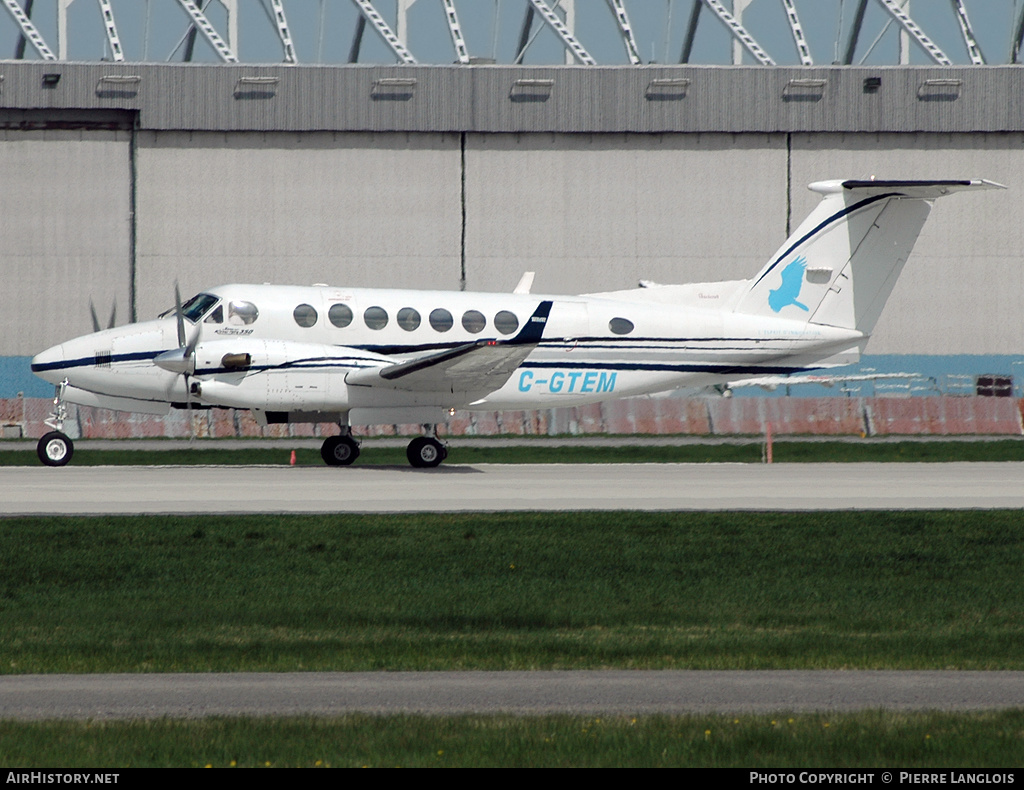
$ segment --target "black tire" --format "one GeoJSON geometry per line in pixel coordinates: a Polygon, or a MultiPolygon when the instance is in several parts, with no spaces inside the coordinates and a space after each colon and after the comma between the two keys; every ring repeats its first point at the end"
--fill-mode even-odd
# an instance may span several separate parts
{"type": "Polygon", "coordinates": [[[55,467],[63,466],[69,463],[73,455],[73,443],[69,437],[60,432],[53,431],[44,435],[37,444],[37,454],[40,461],[45,465],[55,467]]]}
{"type": "Polygon", "coordinates": [[[407,448],[407,457],[411,465],[416,468],[430,468],[437,467],[447,456],[447,449],[435,439],[428,437],[418,437],[410,442],[407,448]]]}
{"type": "Polygon", "coordinates": [[[326,464],[332,466],[343,466],[352,464],[358,457],[360,453],[358,444],[349,436],[334,436],[326,439],[322,444],[321,453],[323,459],[326,464]]]}

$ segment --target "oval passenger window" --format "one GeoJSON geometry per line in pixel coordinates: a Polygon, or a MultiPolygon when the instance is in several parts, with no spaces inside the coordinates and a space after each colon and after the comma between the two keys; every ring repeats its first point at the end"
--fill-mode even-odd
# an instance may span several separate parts
{"type": "Polygon", "coordinates": [[[620,335],[628,334],[634,330],[634,324],[626,318],[617,317],[610,320],[609,325],[610,332],[620,335]]]}
{"type": "Polygon", "coordinates": [[[247,325],[251,324],[257,320],[259,313],[258,309],[253,303],[246,301],[231,301],[228,307],[228,323],[231,325],[247,325]]]}
{"type": "Polygon", "coordinates": [[[429,316],[429,323],[434,330],[440,332],[448,332],[453,326],[454,322],[452,314],[447,309],[439,308],[432,311],[429,316]]]}
{"type": "Polygon", "coordinates": [[[294,309],[293,314],[294,320],[299,326],[308,328],[316,324],[318,317],[318,313],[311,305],[305,304],[300,304],[294,309]]]}
{"type": "Polygon", "coordinates": [[[506,335],[514,333],[518,328],[519,324],[517,316],[511,312],[506,310],[502,310],[495,315],[494,322],[494,326],[497,331],[506,335]]]}
{"type": "Polygon", "coordinates": [[[368,328],[375,330],[383,329],[387,325],[389,318],[387,313],[382,307],[376,306],[371,306],[364,311],[364,320],[368,328]]]}
{"type": "Polygon", "coordinates": [[[397,317],[397,321],[400,327],[406,331],[413,331],[418,328],[421,322],[420,314],[413,308],[406,307],[399,310],[397,317]]]}
{"type": "Polygon", "coordinates": [[[328,314],[330,322],[336,327],[343,328],[351,324],[353,317],[352,311],[347,305],[338,303],[331,306],[328,314]]]}
{"type": "Polygon", "coordinates": [[[472,333],[479,333],[486,327],[486,319],[482,313],[476,310],[467,310],[462,317],[462,324],[465,330],[472,333]]]}

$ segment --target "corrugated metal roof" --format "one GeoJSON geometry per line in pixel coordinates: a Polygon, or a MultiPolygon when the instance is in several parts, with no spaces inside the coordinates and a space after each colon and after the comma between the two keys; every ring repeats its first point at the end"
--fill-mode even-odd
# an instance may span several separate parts
{"type": "Polygon", "coordinates": [[[0,110],[124,110],[137,112],[140,129],[164,129],[282,131],[446,131],[591,133],[612,132],[955,132],[1024,130],[1024,67],[832,67],[626,66],[604,67],[428,66],[274,66],[179,64],[59,63],[0,61],[0,110]],[[43,81],[46,74],[60,74],[57,83],[43,81]]]}

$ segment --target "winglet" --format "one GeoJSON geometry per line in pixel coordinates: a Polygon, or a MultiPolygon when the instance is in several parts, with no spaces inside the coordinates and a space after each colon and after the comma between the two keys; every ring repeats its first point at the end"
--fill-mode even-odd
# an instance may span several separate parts
{"type": "Polygon", "coordinates": [[[517,335],[508,341],[509,344],[535,344],[540,343],[553,302],[547,300],[540,303],[534,312],[517,335]]]}

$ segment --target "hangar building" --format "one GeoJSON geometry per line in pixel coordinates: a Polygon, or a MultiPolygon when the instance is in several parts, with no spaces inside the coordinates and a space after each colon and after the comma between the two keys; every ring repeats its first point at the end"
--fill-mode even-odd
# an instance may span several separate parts
{"type": "Polygon", "coordinates": [[[227,282],[242,281],[509,291],[525,270],[536,271],[535,293],[580,293],[633,287],[638,281],[685,282],[747,278],[755,273],[817,201],[805,185],[827,177],[990,178],[1010,189],[955,197],[937,204],[867,350],[872,355],[963,357],[979,369],[1012,368],[1024,350],[1021,210],[1024,206],[1024,72],[1017,66],[824,68],[701,66],[288,66],[11,62],[0,64],[0,210],[5,233],[0,252],[4,397],[50,390],[27,374],[27,358],[42,348],[90,330],[90,299],[104,322],[116,301],[118,322],[151,317],[172,304],[175,280],[184,293],[227,282]]]}

